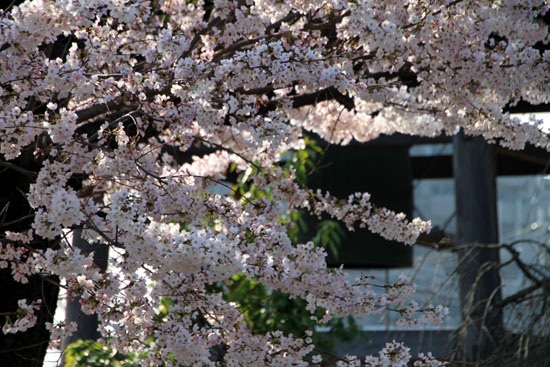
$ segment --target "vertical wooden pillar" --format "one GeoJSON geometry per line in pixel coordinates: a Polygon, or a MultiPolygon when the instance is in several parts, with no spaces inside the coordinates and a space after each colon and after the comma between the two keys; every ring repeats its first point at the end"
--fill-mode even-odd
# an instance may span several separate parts
{"type": "Polygon", "coordinates": [[[453,163],[455,182],[458,240],[459,245],[470,245],[460,251],[459,277],[463,322],[458,341],[463,354],[461,358],[471,362],[489,359],[497,347],[503,330],[501,310],[495,310],[490,306],[501,299],[501,284],[499,270],[494,266],[499,264],[499,250],[495,248],[488,248],[482,245],[498,243],[497,199],[496,192],[496,158],[494,145],[489,145],[480,137],[466,137],[461,131],[454,139],[454,148],[453,163]]]}
{"type": "MultiPolygon", "coordinates": [[[[64,347],[80,339],[85,340],[96,340],[102,335],[97,331],[98,325],[98,318],[96,314],[90,315],[85,314],[81,311],[81,307],[79,302],[79,298],[67,301],[66,316],[67,322],[75,321],[78,325],[78,330],[71,337],[64,341],[64,347]]],[[[91,245],[81,237],[82,230],[78,229],[73,231],[72,245],[80,249],[83,254],[88,254],[94,250],[94,263],[103,271],[107,270],[108,258],[108,246],[104,245],[91,245]]]]}

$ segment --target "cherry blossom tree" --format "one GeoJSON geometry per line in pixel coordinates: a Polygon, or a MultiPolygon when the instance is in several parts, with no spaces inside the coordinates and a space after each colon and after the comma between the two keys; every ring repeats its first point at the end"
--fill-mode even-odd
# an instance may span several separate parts
{"type": "MultiPolygon", "coordinates": [[[[412,246],[420,233],[429,231],[431,223],[372,205],[369,193],[357,193],[342,201],[325,192],[315,192],[295,181],[293,169],[284,169],[280,162],[284,152],[304,148],[304,133],[314,133],[332,144],[369,141],[383,134],[400,133],[427,136],[463,132],[518,150],[528,143],[549,149],[550,141],[536,119],[524,124],[504,111],[522,101],[534,105],[550,102],[550,58],[546,0],[341,1],[207,0],[31,0],[9,7],[0,14],[0,163],[6,195],[1,214],[0,266],[13,291],[2,305],[2,355],[11,355],[13,365],[36,365],[43,355],[44,337],[49,330],[52,345],[60,342],[75,326],[50,322],[58,285],[66,288],[69,297],[80,297],[83,311],[98,314],[103,341],[119,352],[140,354],[144,365],[306,366],[322,363],[310,339],[274,332],[259,336],[248,329],[237,306],[206,288],[239,273],[264,285],[305,300],[313,318],[321,310],[320,324],[335,316],[364,315],[391,309],[401,313],[400,325],[441,324],[446,310],[443,306],[421,308],[409,299],[415,288],[404,275],[398,283],[379,286],[367,275],[349,282],[341,269],[327,269],[324,250],[309,243],[292,245],[283,220],[291,210],[304,209],[315,215],[328,214],[349,228],[364,227],[387,238],[412,246]],[[81,229],[86,240],[110,247],[115,254],[104,274],[63,238],[73,229],[81,229]],[[212,188],[224,181],[231,167],[266,194],[255,198],[215,194],[212,188]],[[31,340],[42,346],[30,360],[24,350],[33,347],[31,340]],[[162,319],[158,317],[162,299],[172,300],[162,319]],[[207,147],[211,153],[191,156],[196,145],[207,147]],[[179,165],[175,151],[193,158],[179,165]]],[[[377,356],[341,358],[337,366],[405,366],[411,358],[408,347],[392,341],[377,356]]],[[[442,365],[426,353],[414,362],[415,367],[442,365]]]]}

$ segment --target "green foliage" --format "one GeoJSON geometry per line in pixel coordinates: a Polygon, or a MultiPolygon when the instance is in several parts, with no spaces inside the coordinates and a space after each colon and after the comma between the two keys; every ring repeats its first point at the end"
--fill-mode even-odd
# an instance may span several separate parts
{"type": "Polygon", "coordinates": [[[317,231],[315,235],[311,240],[317,245],[326,248],[330,248],[330,249],[336,258],[338,255],[338,249],[341,243],[342,237],[345,237],[346,233],[339,222],[332,220],[323,220],[318,223],[317,227],[317,231]]]}
{"type": "Polygon", "coordinates": [[[281,221],[286,225],[287,229],[287,233],[292,243],[299,243],[300,234],[305,230],[306,232],[308,226],[300,212],[289,212],[286,218],[281,218],[281,221]]]}
{"type": "Polygon", "coordinates": [[[289,158],[285,165],[286,168],[294,167],[296,180],[300,185],[305,185],[307,181],[307,176],[316,170],[321,158],[323,154],[323,150],[315,140],[306,136],[305,135],[304,140],[306,145],[304,149],[286,153],[283,158],[289,158]]]}
{"type": "MultiPolygon", "coordinates": [[[[306,330],[313,331],[313,341],[319,349],[331,351],[334,337],[343,340],[351,340],[357,336],[359,330],[352,316],[345,319],[333,319],[324,327],[328,328],[328,332],[316,332],[317,321],[312,320],[310,312],[306,310],[306,302],[299,298],[291,298],[285,293],[278,291],[271,291],[261,284],[248,279],[244,275],[240,274],[232,277],[227,283],[222,286],[222,291],[226,300],[237,303],[250,329],[259,334],[264,334],[271,331],[280,330],[286,335],[292,334],[298,337],[305,337],[306,330]]],[[[319,308],[314,316],[321,318],[326,310],[319,308]]]]}
{"type": "Polygon", "coordinates": [[[65,367],[142,367],[137,356],[122,354],[112,350],[112,349],[90,340],[78,340],[67,347],[65,351],[65,367]]]}

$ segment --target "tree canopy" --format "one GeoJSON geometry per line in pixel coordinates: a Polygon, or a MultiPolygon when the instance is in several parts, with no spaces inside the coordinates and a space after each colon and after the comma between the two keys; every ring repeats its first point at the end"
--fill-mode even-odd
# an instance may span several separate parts
{"type": "MultiPolygon", "coordinates": [[[[70,297],[80,297],[83,311],[98,314],[104,341],[119,352],[139,354],[145,365],[303,366],[321,362],[310,338],[273,331],[255,334],[243,319],[242,310],[210,288],[239,274],[268,288],[303,299],[316,322],[323,323],[336,316],[373,314],[392,308],[401,314],[400,325],[417,325],[419,319],[439,326],[447,309],[441,306],[421,308],[414,302],[401,305],[415,290],[405,275],[397,283],[380,286],[367,274],[350,282],[342,269],[327,269],[324,249],[311,243],[293,244],[287,232],[288,213],[299,209],[334,217],[350,229],[362,226],[386,238],[412,246],[420,234],[430,230],[430,222],[372,205],[369,193],[355,193],[345,200],[312,190],[295,180],[296,170],[280,161],[283,153],[304,148],[306,133],[314,133],[331,144],[369,141],[383,134],[399,133],[432,137],[462,131],[517,150],[528,143],[548,149],[550,142],[539,121],[521,122],[508,111],[519,103],[538,105],[550,103],[550,58],[547,13],[550,5],[544,0],[388,0],[384,1],[174,0],[32,0],[8,8],[0,14],[0,167],[14,176],[2,183],[5,194],[1,216],[0,268],[23,289],[0,309],[6,320],[2,330],[8,336],[32,333],[33,328],[46,327],[54,344],[75,329],[73,325],[52,324],[44,308],[55,305],[55,291],[46,297],[38,284],[53,286],[61,279],[70,297]],[[73,229],[83,229],[83,237],[116,253],[105,273],[63,239],[73,229]],[[260,191],[255,195],[221,195],[212,190],[237,172],[241,181],[260,191]]],[[[405,345],[392,341],[378,355],[359,361],[351,356],[339,361],[337,366],[405,366],[411,357],[405,345]]],[[[442,363],[422,354],[414,366],[436,366],[442,363]]],[[[22,339],[12,339],[5,347],[16,348],[22,339]]]]}

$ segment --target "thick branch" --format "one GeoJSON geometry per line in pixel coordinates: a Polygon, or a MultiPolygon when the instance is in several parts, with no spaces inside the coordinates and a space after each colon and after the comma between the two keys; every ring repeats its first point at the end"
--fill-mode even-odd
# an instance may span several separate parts
{"type": "Polygon", "coordinates": [[[99,104],[94,105],[84,109],[77,111],[76,113],[78,117],[77,122],[79,124],[86,121],[94,118],[106,113],[111,112],[115,112],[119,110],[123,105],[119,101],[115,100],[110,102],[99,104]]]}
{"type": "Polygon", "coordinates": [[[313,105],[320,102],[334,99],[346,108],[346,109],[351,110],[355,108],[354,102],[352,98],[341,93],[336,88],[331,86],[316,92],[297,96],[292,99],[294,109],[297,108],[309,105],[313,105]]]}

